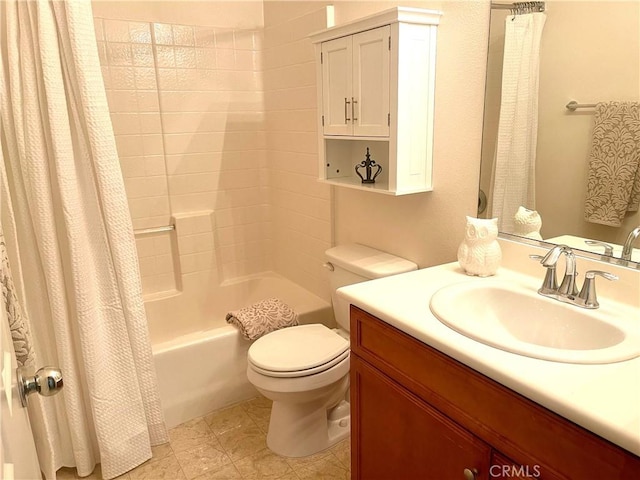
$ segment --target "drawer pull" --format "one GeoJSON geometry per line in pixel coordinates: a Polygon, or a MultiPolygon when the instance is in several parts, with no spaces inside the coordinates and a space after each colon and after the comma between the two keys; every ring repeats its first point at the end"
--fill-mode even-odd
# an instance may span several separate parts
{"type": "Polygon", "coordinates": [[[464,479],[467,480],[477,480],[478,470],[474,468],[471,469],[465,468],[463,472],[464,474],[464,479]]]}

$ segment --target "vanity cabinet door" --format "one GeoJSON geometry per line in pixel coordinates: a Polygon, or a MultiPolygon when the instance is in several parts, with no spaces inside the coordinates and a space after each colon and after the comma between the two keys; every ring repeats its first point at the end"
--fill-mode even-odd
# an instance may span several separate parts
{"type": "Polygon", "coordinates": [[[400,479],[449,480],[472,478],[479,480],[489,479],[489,470],[491,450],[488,445],[453,422],[357,356],[351,355],[351,392],[353,457],[352,462],[353,478],[366,480],[385,479],[400,479]]]}

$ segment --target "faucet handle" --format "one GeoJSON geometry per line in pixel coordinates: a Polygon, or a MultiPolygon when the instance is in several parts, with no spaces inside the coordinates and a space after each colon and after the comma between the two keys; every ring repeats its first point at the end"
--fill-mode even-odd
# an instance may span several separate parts
{"type": "Polygon", "coordinates": [[[619,279],[620,278],[616,275],[608,272],[597,270],[588,270],[585,275],[585,279],[594,279],[596,275],[606,278],[607,280],[614,281],[619,279]]]}
{"type": "Polygon", "coordinates": [[[585,240],[585,244],[589,245],[590,246],[595,246],[604,247],[604,255],[609,256],[613,256],[613,248],[611,245],[604,242],[598,241],[589,240],[585,240]]]}
{"type": "Polygon", "coordinates": [[[599,304],[597,300],[595,284],[595,275],[600,276],[611,281],[620,279],[617,275],[608,272],[596,270],[590,270],[586,272],[583,286],[578,296],[581,301],[583,307],[594,309],[599,307],[599,304]]]}
{"type": "MultiPolygon", "coordinates": [[[[549,266],[542,265],[547,269],[543,283],[538,292],[542,294],[552,294],[557,292],[558,288],[557,280],[556,275],[556,267],[555,263],[549,266]]],[[[530,259],[539,261],[541,264],[545,257],[546,256],[541,255],[531,254],[529,256],[530,259]]]]}

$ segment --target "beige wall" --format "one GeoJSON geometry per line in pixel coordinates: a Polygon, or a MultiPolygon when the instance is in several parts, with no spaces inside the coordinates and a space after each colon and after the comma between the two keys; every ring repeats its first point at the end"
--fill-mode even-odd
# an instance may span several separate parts
{"type": "MultiPolygon", "coordinates": [[[[543,218],[542,235],[546,238],[569,234],[622,244],[630,229],[640,224],[640,213],[629,215],[621,228],[614,228],[584,222],[583,217],[588,169],[588,157],[593,126],[593,109],[579,110],[573,113],[563,107],[571,100],[587,103],[612,100],[625,101],[640,101],[640,1],[608,1],[592,2],[552,0],[547,2],[547,18],[542,37],[539,98],[539,119],[536,176],[537,209],[543,218]]],[[[494,11],[492,16],[485,128],[486,141],[483,147],[482,187],[489,194],[494,141],[499,111],[502,53],[504,42],[504,22],[507,12],[494,11]]]]}
{"type": "MultiPolygon", "coordinates": [[[[335,243],[359,242],[411,259],[422,267],[454,260],[458,244],[463,235],[466,215],[474,215],[477,194],[488,22],[488,2],[334,2],[336,25],[398,5],[438,9],[444,13],[438,33],[434,168],[434,192],[396,197],[333,187],[335,243]]],[[[330,245],[332,208],[330,187],[312,184],[317,173],[315,83],[313,75],[313,50],[305,35],[313,32],[316,26],[306,20],[313,18],[320,2],[265,2],[265,54],[272,46],[272,38],[277,37],[289,42],[292,49],[306,50],[300,62],[304,67],[304,78],[294,92],[304,98],[304,103],[296,111],[297,118],[286,121],[288,126],[277,125],[268,107],[269,139],[276,128],[282,142],[298,145],[299,129],[304,128],[305,151],[285,156],[269,146],[270,167],[279,164],[279,171],[270,171],[274,181],[287,175],[304,174],[304,185],[308,185],[315,202],[307,204],[304,221],[294,228],[286,214],[288,207],[274,204],[274,229],[286,237],[286,232],[294,230],[296,256],[288,257],[288,249],[276,251],[276,264],[278,269],[299,280],[306,286],[313,286],[325,276],[321,268],[324,249],[330,245]],[[296,30],[297,37],[287,37],[293,25],[310,25],[305,31],[296,30]],[[305,221],[317,231],[305,230],[305,221]]],[[[270,62],[266,56],[265,86],[267,103],[272,96],[269,70],[270,62]]],[[[305,198],[302,192],[295,199],[305,198]]]]}

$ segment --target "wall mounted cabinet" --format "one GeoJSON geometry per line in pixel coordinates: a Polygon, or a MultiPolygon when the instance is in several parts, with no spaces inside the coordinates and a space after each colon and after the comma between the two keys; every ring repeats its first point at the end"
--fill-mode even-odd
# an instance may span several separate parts
{"type": "Polygon", "coordinates": [[[389,137],[389,53],[388,42],[390,38],[390,26],[384,26],[379,28],[321,43],[322,95],[322,115],[324,119],[323,135],[374,136],[389,137]]]}
{"type": "Polygon", "coordinates": [[[326,183],[394,195],[401,195],[432,190],[433,117],[434,109],[436,34],[441,12],[420,9],[397,7],[363,19],[319,32],[310,37],[316,47],[318,94],[319,179],[326,183]],[[363,184],[355,169],[364,159],[368,148],[372,160],[382,167],[382,172],[374,184],[363,184]]]}

